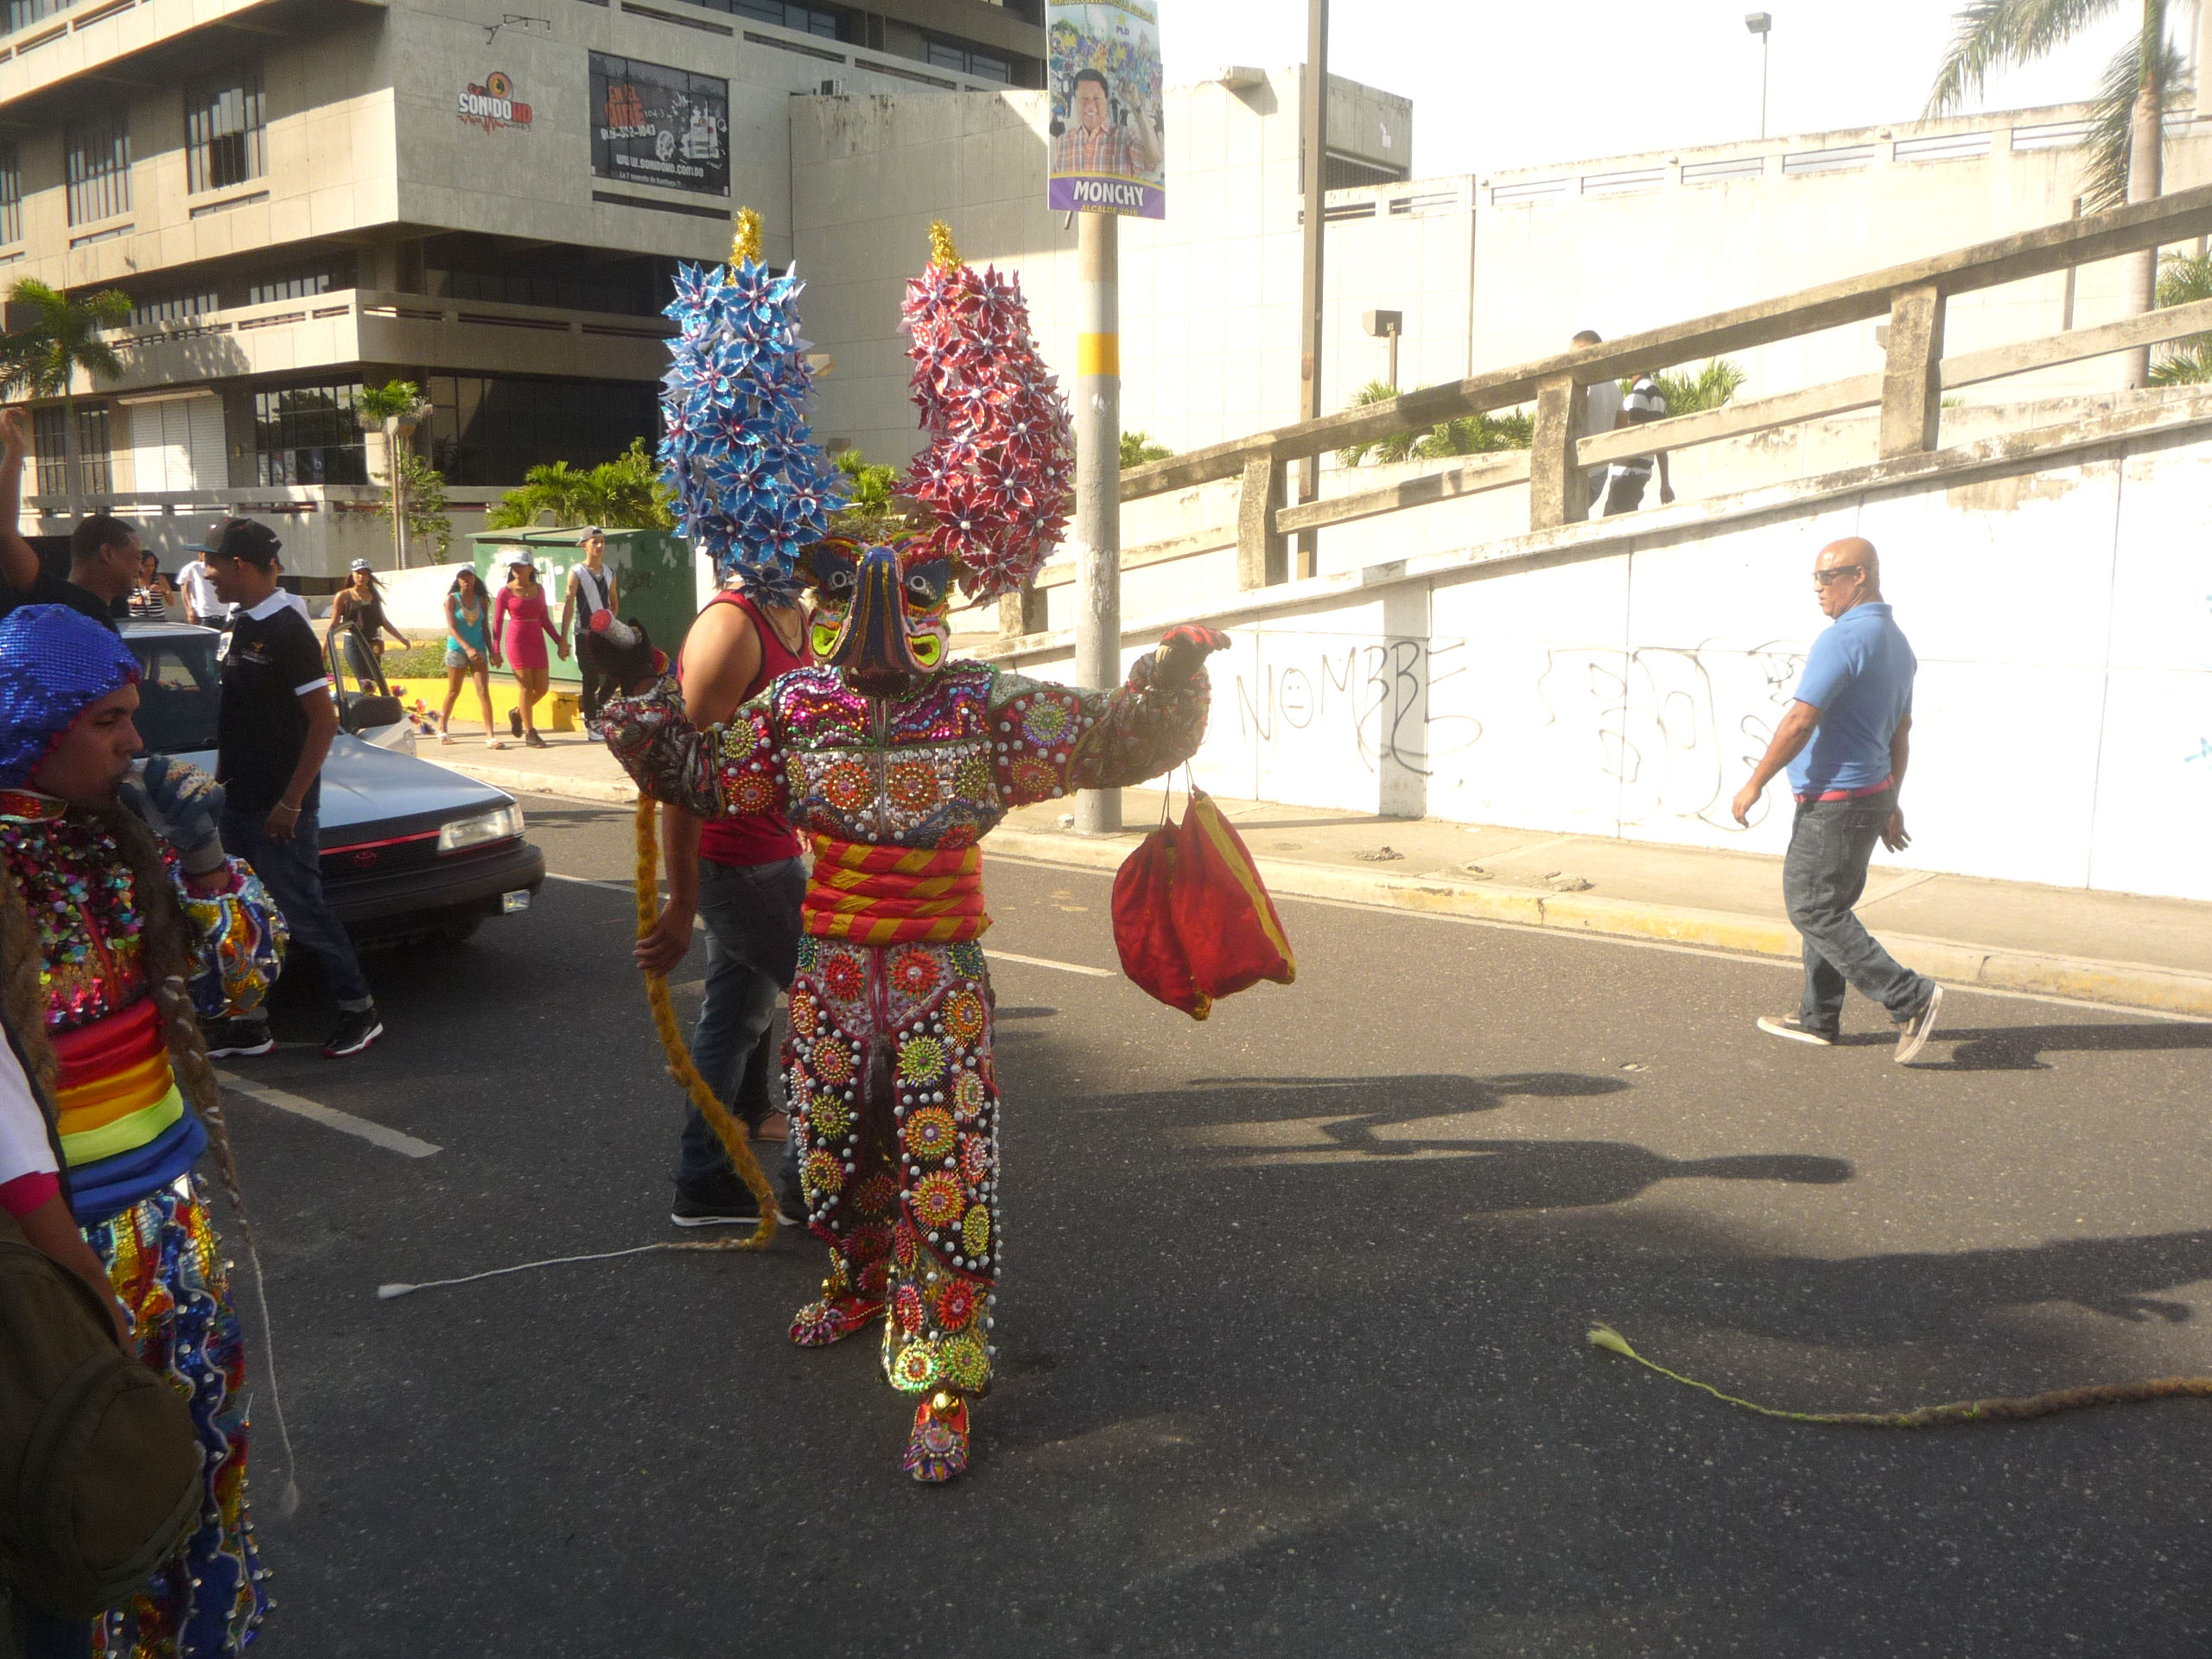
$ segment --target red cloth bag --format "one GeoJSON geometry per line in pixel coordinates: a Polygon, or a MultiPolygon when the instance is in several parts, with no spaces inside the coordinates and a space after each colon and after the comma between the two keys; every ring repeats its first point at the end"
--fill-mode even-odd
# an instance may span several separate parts
{"type": "Polygon", "coordinates": [[[1174,830],[1163,821],[1122,863],[1114,882],[1112,910],[1116,943],[1126,975],[1149,995],[1202,1020],[1208,1016],[1211,999],[1197,989],[1173,916],[1173,872],[1179,852],[1174,830]]]}
{"type": "Polygon", "coordinates": [[[1113,906],[1117,947],[1130,978],[1159,1000],[1204,1020],[1215,999],[1244,989],[1263,979],[1288,985],[1295,979],[1295,960],[1277,913],[1243,843],[1209,796],[1193,789],[1182,823],[1157,829],[1125,862],[1116,877],[1113,906]]]}

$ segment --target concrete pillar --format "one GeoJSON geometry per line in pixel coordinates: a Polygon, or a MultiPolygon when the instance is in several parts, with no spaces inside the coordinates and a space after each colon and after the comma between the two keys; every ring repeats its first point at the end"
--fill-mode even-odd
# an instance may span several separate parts
{"type": "Polygon", "coordinates": [[[1930,283],[1897,293],[1893,301],[1887,343],[1878,453],[1883,458],[1926,453],[1938,447],[1941,409],[1941,378],[1945,302],[1939,287],[1930,283]]]}
{"type": "MultiPolygon", "coordinates": [[[[1121,683],[1119,470],[1120,457],[1118,287],[1118,219],[1109,213],[1078,213],[1078,342],[1075,420],[1077,467],[1075,531],[1077,569],[1075,677],[1080,685],[1109,689],[1121,683]]],[[[1075,828],[1082,834],[1111,834],[1122,829],[1121,791],[1082,791],[1074,803],[1075,828]]]]}
{"type": "Polygon", "coordinates": [[[1584,467],[1577,462],[1575,450],[1586,405],[1586,394],[1571,372],[1563,372],[1546,379],[1539,387],[1532,440],[1530,487],[1530,529],[1550,529],[1585,520],[1589,505],[1584,467]]]}
{"type": "Polygon", "coordinates": [[[1283,582],[1288,578],[1287,539],[1275,532],[1274,516],[1285,501],[1287,467],[1270,452],[1251,455],[1246,461],[1239,494],[1237,570],[1238,588],[1248,590],[1283,582]]]}

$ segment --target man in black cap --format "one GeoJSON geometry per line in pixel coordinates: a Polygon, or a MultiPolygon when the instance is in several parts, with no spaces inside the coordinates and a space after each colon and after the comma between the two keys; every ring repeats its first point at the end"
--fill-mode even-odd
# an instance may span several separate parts
{"type": "MultiPolygon", "coordinates": [[[[293,948],[305,947],[320,959],[341,1014],[322,1051],[329,1058],[359,1054],[384,1031],[350,938],[323,899],[319,862],[319,772],[340,724],[324,661],[312,630],[275,581],[280,541],[267,526],[253,520],[225,521],[205,557],[219,598],[233,607],[229,647],[223,662],[217,778],[227,790],[221,825],[226,848],[247,860],[264,880],[290,926],[293,948]]],[[[271,1045],[265,1022],[234,1021],[211,1035],[211,1055],[264,1053],[271,1045]]]]}

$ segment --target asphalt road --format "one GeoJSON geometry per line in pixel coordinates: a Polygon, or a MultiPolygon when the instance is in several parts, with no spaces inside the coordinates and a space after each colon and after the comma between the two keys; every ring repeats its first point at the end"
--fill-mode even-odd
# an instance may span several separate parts
{"type": "MultiPolygon", "coordinates": [[[[1853,1000],[1854,1046],[1822,1052],[1760,1036],[1753,1016],[1791,1006],[1794,973],[1764,963],[1287,901],[1300,982],[1233,998],[1199,1026],[1110,976],[997,962],[1007,1237],[997,1391],[977,1408],[977,1465],[950,1489],[917,1489],[898,1470],[908,1412],[878,1377],[872,1338],[803,1353],[783,1333],[823,1270],[819,1248],[791,1232],[765,1257],[659,1255],[560,1268],[382,1302],[375,1287],[664,1239],[677,1110],[627,960],[631,906],[620,891],[554,881],[536,907],[457,948],[373,962],[389,1036],[359,1062],[289,1046],[238,1072],[442,1147],[415,1159],[243,1098],[232,1118],[263,1238],[305,1507],[273,1515],[275,1436],[260,1395],[261,1530],[279,1605],[257,1653],[291,1656],[1217,1655],[2190,1655],[2212,1650],[2212,1403],[2179,1402],[1917,1434],[1756,1420],[1585,1345],[1592,1319],[1611,1321],[1654,1358],[1757,1399],[1804,1410],[1878,1408],[2212,1369],[2212,1027],[1960,992],[1924,1068],[1894,1067],[1880,1012],[1853,1000]]],[[[1112,969],[1105,878],[995,861],[993,950],[1112,969]]],[[[530,825],[556,872],[620,882],[632,862],[626,811],[538,803],[530,825]]],[[[303,974],[276,1009],[280,1037],[319,1039],[327,1016],[303,974]]]]}

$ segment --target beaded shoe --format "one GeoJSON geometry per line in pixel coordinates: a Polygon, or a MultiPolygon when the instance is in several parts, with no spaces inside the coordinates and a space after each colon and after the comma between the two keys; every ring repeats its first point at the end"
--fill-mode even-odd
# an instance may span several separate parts
{"type": "Polygon", "coordinates": [[[970,1434],[967,1401],[958,1395],[942,1390],[927,1396],[918,1402],[903,1466],[916,1482],[942,1484],[963,1472],[967,1469],[970,1434]]]}
{"type": "Polygon", "coordinates": [[[849,1296],[842,1296],[809,1303],[794,1316],[789,1332],[791,1342],[805,1348],[824,1347],[856,1333],[884,1312],[885,1302],[849,1296]]]}

